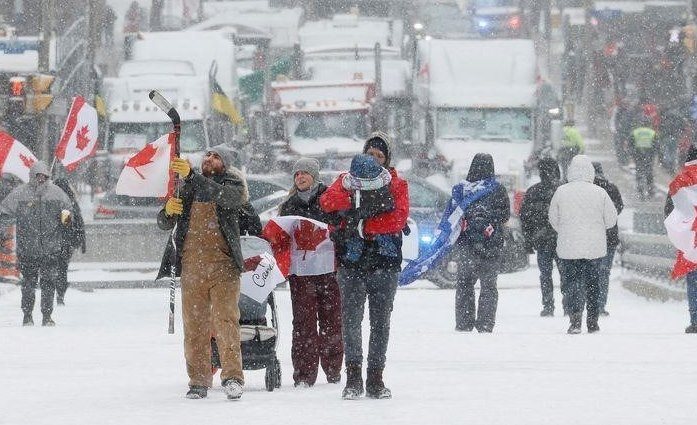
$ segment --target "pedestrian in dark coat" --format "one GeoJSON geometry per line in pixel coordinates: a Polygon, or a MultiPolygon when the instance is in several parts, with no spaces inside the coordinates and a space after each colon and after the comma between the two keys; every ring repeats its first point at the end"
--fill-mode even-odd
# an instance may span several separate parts
{"type": "Polygon", "coordinates": [[[355,399],[363,394],[362,362],[363,358],[361,330],[366,297],[368,301],[370,336],[367,364],[366,394],[372,398],[391,398],[391,392],[384,384],[382,376],[385,365],[390,326],[390,320],[402,259],[401,250],[402,240],[401,236],[409,214],[409,198],[407,182],[399,177],[395,169],[390,167],[391,153],[389,138],[382,133],[375,133],[366,141],[363,151],[368,155],[357,155],[352,161],[350,173],[343,174],[320,196],[320,205],[323,211],[343,215],[342,221],[332,232],[339,266],[337,276],[341,291],[342,311],[342,325],[347,382],[342,395],[343,399],[355,399]]]}
{"type": "MultiPolygon", "coordinates": [[[[548,219],[549,206],[554,193],[560,184],[560,173],[558,164],[554,158],[543,158],[538,164],[541,181],[527,190],[520,212],[523,234],[527,245],[536,251],[538,267],[540,271],[540,286],[542,294],[542,302],[543,308],[540,315],[545,317],[554,316],[554,296],[552,275],[554,263],[559,267],[560,263],[556,253],[556,243],[557,233],[551,226],[548,219]]],[[[562,303],[565,313],[567,309],[565,301],[565,285],[561,281],[562,303]]]]}
{"type": "MultiPolygon", "coordinates": [[[[598,307],[599,315],[605,316],[609,315],[606,309],[609,287],[609,279],[616,249],[620,242],[619,237],[618,225],[616,224],[606,231],[607,247],[607,253],[600,265],[600,273],[598,307]]],[[[604,189],[612,201],[619,215],[623,209],[623,201],[619,189],[604,176],[602,166],[599,162],[593,162],[595,173],[594,184],[604,189]]]]}
{"type": "MultiPolygon", "coordinates": [[[[341,298],[335,272],[311,276],[302,276],[292,275],[288,276],[293,313],[293,333],[291,353],[294,370],[293,376],[295,387],[305,387],[314,385],[320,363],[329,383],[338,383],[341,378],[341,368],[343,360],[343,344],[341,330],[341,298]]],[[[300,158],[293,167],[294,184],[289,196],[279,207],[279,215],[284,216],[292,215],[305,217],[325,223],[335,222],[331,215],[321,210],[318,199],[328,189],[319,179],[319,162],[312,158],[300,158]]]]}
{"type": "MultiPolygon", "coordinates": [[[[179,198],[170,198],[158,215],[158,225],[163,231],[176,227],[174,238],[176,246],[176,273],[181,275],[182,301],[182,312],[184,327],[184,345],[189,385],[188,398],[203,398],[207,396],[207,388],[212,384],[210,335],[216,335],[222,368],[221,375],[222,386],[229,399],[241,398],[244,381],[240,344],[240,314],[238,305],[240,294],[240,275],[244,268],[240,242],[240,211],[248,202],[248,192],[242,173],[232,165],[235,157],[235,151],[223,145],[214,146],[203,158],[202,175],[192,170],[187,160],[175,158],[170,166],[184,181],[179,198]]],[[[166,252],[158,278],[168,274],[171,259],[166,252]]]]}
{"type": "Polygon", "coordinates": [[[69,198],[60,188],[50,181],[50,171],[44,162],[38,161],[30,168],[30,181],[14,189],[0,204],[0,225],[9,225],[16,220],[17,255],[22,276],[22,308],[24,315],[23,325],[28,326],[34,325],[32,314],[35,301],[35,290],[38,282],[41,288],[41,310],[43,317],[42,326],[54,326],[55,322],[51,319],[56,285],[59,280],[61,247],[64,229],[70,223],[71,205],[69,198]]]}
{"type": "Polygon", "coordinates": [[[70,200],[72,211],[72,217],[70,225],[63,228],[63,237],[61,245],[60,266],[60,275],[56,287],[56,296],[58,305],[64,305],[64,298],[69,285],[67,273],[70,260],[75,250],[80,249],[82,253],[86,253],[86,237],[83,217],[74,191],[66,178],[59,178],[55,180],[55,184],[64,191],[70,200]]]}
{"type": "MultiPolygon", "coordinates": [[[[503,227],[510,217],[510,203],[505,187],[500,184],[495,191],[473,203],[464,214],[465,226],[457,241],[458,266],[455,313],[456,319],[456,330],[470,332],[474,327],[480,332],[492,332],[494,327],[498,300],[497,281],[499,261],[504,242],[503,227]],[[478,308],[476,308],[474,287],[478,279],[482,288],[479,297],[478,308]]],[[[495,177],[493,157],[485,153],[477,153],[473,159],[466,179],[469,183],[495,177]]]]}

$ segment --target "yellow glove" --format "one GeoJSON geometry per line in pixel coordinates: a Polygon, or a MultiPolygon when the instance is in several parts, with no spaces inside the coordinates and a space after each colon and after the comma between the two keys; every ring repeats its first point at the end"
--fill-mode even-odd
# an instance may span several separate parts
{"type": "Polygon", "coordinates": [[[181,198],[172,197],[168,199],[165,205],[165,213],[167,216],[178,215],[183,214],[183,203],[181,198]]]}
{"type": "Polygon", "coordinates": [[[170,170],[178,174],[181,179],[188,177],[191,172],[191,166],[187,159],[179,158],[174,158],[170,166],[170,170]]]}
{"type": "Polygon", "coordinates": [[[64,225],[66,225],[70,223],[71,219],[71,214],[69,210],[62,210],[61,213],[61,223],[64,225]]]}

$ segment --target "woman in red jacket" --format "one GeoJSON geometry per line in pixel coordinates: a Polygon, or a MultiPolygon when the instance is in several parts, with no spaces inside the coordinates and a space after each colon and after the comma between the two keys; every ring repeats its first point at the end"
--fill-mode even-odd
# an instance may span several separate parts
{"type": "Polygon", "coordinates": [[[370,337],[367,360],[366,395],[372,398],[391,398],[391,392],[383,383],[382,375],[385,364],[390,325],[390,318],[402,260],[401,249],[402,239],[401,234],[406,225],[409,209],[408,185],[390,165],[390,151],[388,139],[383,133],[376,133],[369,138],[364,147],[364,155],[358,155],[353,159],[350,172],[341,175],[320,197],[320,206],[327,213],[340,213],[344,220],[332,232],[338,264],[337,277],[341,291],[342,311],[342,323],[347,381],[342,397],[346,399],[354,399],[363,395],[361,326],[366,298],[368,299],[370,326],[370,337]]]}

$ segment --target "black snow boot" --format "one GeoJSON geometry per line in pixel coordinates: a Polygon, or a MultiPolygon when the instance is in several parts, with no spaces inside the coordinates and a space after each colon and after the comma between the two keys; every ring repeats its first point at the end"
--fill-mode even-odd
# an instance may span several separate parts
{"type": "Polygon", "coordinates": [[[554,315],[554,307],[552,306],[545,306],[541,312],[540,315],[542,317],[553,317],[554,315]]]}
{"type": "Polygon", "coordinates": [[[367,373],[366,388],[366,393],[367,397],[375,399],[390,399],[392,396],[391,391],[385,387],[382,377],[383,369],[368,369],[367,373]]]}
{"type": "Polygon", "coordinates": [[[582,313],[571,313],[570,316],[570,326],[567,331],[568,334],[580,334],[581,332],[582,317],[582,313]]]}
{"type": "Polygon", "coordinates": [[[34,324],[32,314],[30,313],[26,314],[25,312],[23,319],[23,326],[33,326],[34,324]]]}
{"type": "Polygon", "coordinates": [[[342,393],[342,398],[346,400],[354,400],[360,398],[364,392],[364,388],[362,374],[362,368],[360,364],[346,364],[346,385],[342,393]]]}
{"type": "Polygon", "coordinates": [[[685,333],[690,334],[692,334],[697,333],[697,324],[692,324],[685,329],[685,333]]]}
{"type": "Polygon", "coordinates": [[[594,317],[588,317],[587,320],[587,329],[589,333],[594,333],[599,331],[600,329],[598,323],[598,317],[592,318],[594,317]]]}
{"type": "Polygon", "coordinates": [[[189,390],[186,394],[186,398],[191,399],[199,399],[206,398],[207,396],[207,387],[203,386],[195,385],[189,386],[189,390]]]}
{"type": "Polygon", "coordinates": [[[42,321],[42,326],[46,326],[51,327],[55,326],[56,324],[49,315],[44,315],[42,321]]]}

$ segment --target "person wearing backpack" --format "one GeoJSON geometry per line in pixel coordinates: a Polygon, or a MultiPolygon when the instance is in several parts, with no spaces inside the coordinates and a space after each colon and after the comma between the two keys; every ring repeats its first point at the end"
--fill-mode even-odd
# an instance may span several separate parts
{"type": "MultiPolygon", "coordinates": [[[[499,260],[504,242],[503,227],[510,217],[510,203],[505,187],[499,184],[494,191],[470,205],[464,215],[463,229],[456,243],[456,254],[458,262],[455,314],[456,318],[456,330],[467,332],[475,328],[481,333],[489,333],[493,331],[498,301],[497,280],[499,260]],[[477,310],[475,308],[475,296],[474,287],[479,279],[481,288],[477,310]]],[[[472,183],[495,177],[493,157],[485,153],[477,153],[473,159],[466,180],[472,183]]]]}

